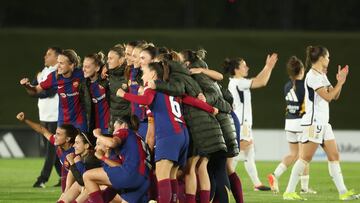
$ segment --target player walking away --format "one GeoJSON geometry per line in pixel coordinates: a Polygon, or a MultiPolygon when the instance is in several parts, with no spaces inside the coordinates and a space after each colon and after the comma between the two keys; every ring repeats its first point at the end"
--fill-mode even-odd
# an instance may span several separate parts
{"type": "MultiPolygon", "coordinates": [[[[275,53],[267,56],[266,63],[262,71],[254,78],[249,79],[247,78],[249,69],[244,59],[240,58],[229,59],[225,59],[224,67],[225,73],[229,73],[231,77],[230,76],[228,87],[229,90],[233,96],[234,100],[233,105],[233,110],[239,119],[241,126],[240,150],[244,152],[245,159],[244,164],[245,168],[254,186],[254,191],[267,191],[271,189],[266,186],[259,180],[255,160],[254,145],[252,133],[252,122],[251,89],[261,88],[267,85],[272,71],[277,61],[277,54],[275,53]]],[[[238,161],[234,158],[235,169],[238,161]]]]}
{"type": "Polygon", "coordinates": [[[348,73],[348,68],[347,64],[343,69],[339,64],[338,68],[338,72],[336,76],[337,84],[333,87],[326,76],[329,63],[329,53],[326,47],[320,46],[309,46],[306,50],[306,65],[310,67],[310,68],[306,75],[304,83],[305,89],[305,113],[302,118],[301,123],[303,127],[303,133],[301,137],[302,146],[300,152],[299,158],[295,163],[292,169],[287,188],[283,195],[283,200],[302,200],[306,199],[298,195],[295,191],[299,178],[302,173],[311,160],[319,145],[321,145],[327,155],[328,163],[329,173],[339,193],[339,200],[351,200],[359,198],[359,195],[356,195],[354,191],[346,189],[344,182],[339,161],[339,155],[332,127],[329,123],[329,102],[338,99],[342,88],[345,83],[348,73]]]}
{"type": "MultiPolygon", "coordinates": [[[[288,61],[286,67],[290,80],[285,84],[284,91],[284,97],[286,102],[285,125],[285,131],[288,143],[289,143],[290,154],[286,155],[281,162],[277,167],[274,172],[268,175],[268,180],[271,188],[274,193],[278,193],[279,189],[278,180],[282,174],[286,171],[288,167],[294,163],[297,159],[299,155],[299,149],[300,145],[299,142],[302,131],[301,122],[301,118],[305,112],[304,96],[305,96],[304,82],[303,77],[304,79],[305,69],[302,61],[295,56],[291,56],[288,61]]],[[[316,194],[317,192],[308,187],[309,183],[309,166],[308,164],[300,178],[301,182],[301,194],[316,194]]]]}
{"type": "MultiPolygon", "coordinates": [[[[47,128],[50,132],[55,134],[57,126],[58,116],[58,107],[59,99],[57,94],[56,89],[52,88],[35,95],[38,99],[39,116],[40,124],[47,128]]],[[[45,161],[42,168],[41,173],[37,180],[33,185],[33,187],[39,187],[43,188],[48,180],[50,176],[53,166],[55,166],[56,171],[60,177],[61,175],[61,164],[59,160],[56,155],[56,149],[44,136],[42,140],[45,147],[45,161]]],[[[42,71],[38,73],[36,78],[32,81],[31,85],[35,86],[46,79],[49,74],[57,69],[57,56],[61,53],[61,49],[57,47],[49,47],[44,57],[44,64],[45,66],[42,71]]],[[[61,186],[61,180],[54,186],[61,186]]]]}
{"type": "Polygon", "coordinates": [[[31,86],[29,82],[28,78],[23,78],[19,83],[24,86],[27,92],[31,95],[36,94],[44,90],[52,88],[56,88],[59,96],[59,103],[58,126],[65,124],[71,124],[83,132],[87,132],[87,125],[85,112],[82,105],[81,105],[79,93],[80,83],[84,80],[83,72],[80,68],[76,68],[80,65],[80,58],[75,51],[70,49],[66,49],[61,52],[58,57],[58,67],[56,73],[55,71],[48,75],[47,79],[36,86],[31,86]]]}
{"type": "Polygon", "coordinates": [[[40,134],[44,136],[52,145],[56,146],[57,150],[56,152],[62,165],[61,172],[61,180],[62,192],[64,192],[66,187],[66,179],[70,164],[66,159],[67,154],[74,152],[73,143],[74,145],[75,138],[79,132],[73,125],[69,124],[63,124],[56,129],[56,134],[53,134],[44,127],[39,124],[32,121],[26,118],[24,113],[21,112],[17,114],[16,118],[20,121],[25,123],[35,131],[40,134]]]}

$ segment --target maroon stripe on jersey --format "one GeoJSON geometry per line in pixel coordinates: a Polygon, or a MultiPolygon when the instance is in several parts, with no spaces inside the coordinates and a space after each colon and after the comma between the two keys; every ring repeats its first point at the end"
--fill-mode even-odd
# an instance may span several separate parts
{"type": "Polygon", "coordinates": [[[145,175],[146,167],[145,163],[146,157],[146,155],[143,149],[142,144],[140,138],[136,137],[138,149],[139,154],[140,158],[139,162],[139,166],[138,170],[141,175],[145,175]]]}
{"type": "MultiPolygon", "coordinates": [[[[80,95],[78,94],[73,97],[74,105],[75,110],[76,122],[79,126],[82,126],[83,122],[83,116],[80,101],[80,95]]],[[[71,85],[72,87],[72,93],[74,93],[79,92],[80,80],[74,80],[71,85]],[[74,82],[78,84],[77,86],[73,86],[74,82]]]]}
{"type": "Polygon", "coordinates": [[[67,124],[71,123],[70,117],[69,106],[69,105],[66,93],[66,89],[65,85],[64,80],[59,80],[58,83],[58,87],[62,87],[63,88],[58,88],[58,90],[61,106],[63,114],[62,116],[63,120],[63,123],[67,124]]]}

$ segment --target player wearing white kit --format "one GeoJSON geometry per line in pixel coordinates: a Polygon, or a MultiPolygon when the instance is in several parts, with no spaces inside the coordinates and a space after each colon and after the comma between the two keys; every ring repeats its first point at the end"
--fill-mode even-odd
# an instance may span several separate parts
{"type": "Polygon", "coordinates": [[[329,123],[329,102],[338,99],[343,85],[345,83],[348,72],[348,66],[343,67],[345,68],[338,67],[338,72],[336,76],[337,82],[336,86],[332,87],[326,75],[329,62],[329,52],[325,47],[319,46],[309,46],[307,49],[307,63],[311,68],[306,75],[305,82],[305,114],[302,118],[303,133],[301,137],[302,147],[299,157],[292,169],[288,185],[284,194],[283,195],[283,200],[306,200],[306,199],[298,195],[295,190],[299,177],[303,172],[306,166],[311,160],[319,145],[321,145],[328,157],[328,163],[329,173],[339,193],[339,200],[351,200],[359,198],[359,195],[356,195],[354,191],[346,189],[344,182],[339,162],[339,153],[337,149],[335,138],[330,124],[329,123]]]}
{"type": "MultiPolygon", "coordinates": [[[[229,59],[225,59],[224,71],[230,73],[231,77],[229,81],[228,89],[232,94],[234,98],[233,106],[233,110],[239,119],[241,127],[240,149],[244,152],[245,158],[244,162],[245,168],[254,186],[254,191],[265,191],[270,190],[270,188],[262,184],[258,177],[258,174],[255,162],[254,146],[252,132],[252,118],[251,95],[250,89],[260,88],[266,86],[269,79],[272,71],[277,61],[277,54],[273,54],[267,56],[265,67],[263,69],[255,78],[247,79],[249,67],[247,66],[245,61],[241,58],[229,59]]],[[[234,160],[235,167],[237,163],[237,160],[234,160]]]]}
{"type": "MultiPolygon", "coordinates": [[[[285,131],[287,140],[289,144],[290,153],[284,157],[282,161],[276,168],[274,172],[268,175],[269,184],[271,188],[274,193],[278,193],[279,189],[278,180],[282,174],[286,171],[288,167],[294,163],[297,159],[299,154],[299,141],[302,130],[301,123],[301,119],[305,112],[304,99],[305,94],[304,83],[304,77],[305,69],[302,61],[295,56],[291,56],[288,61],[286,66],[287,70],[290,80],[285,84],[284,89],[284,97],[286,102],[285,127],[285,131]]],[[[316,192],[308,187],[309,183],[309,169],[307,166],[300,178],[301,180],[301,193],[305,193],[316,194],[316,192]]]]}

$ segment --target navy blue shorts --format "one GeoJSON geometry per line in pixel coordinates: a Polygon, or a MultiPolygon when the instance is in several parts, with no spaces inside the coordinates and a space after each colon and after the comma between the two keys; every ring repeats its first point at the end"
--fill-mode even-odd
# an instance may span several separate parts
{"type": "Polygon", "coordinates": [[[187,154],[189,143],[189,137],[188,132],[186,127],[183,127],[181,132],[177,134],[168,135],[166,136],[156,135],[155,152],[155,162],[162,160],[168,160],[172,161],[177,165],[181,167],[184,167],[186,163],[187,158],[187,154]]]}
{"type": "Polygon", "coordinates": [[[139,124],[138,134],[144,139],[142,140],[146,140],[146,136],[148,127],[148,123],[146,119],[145,121],[141,121],[139,124]]]}
{"type": "Polygon", "coordinates": [[[122,166],[112,167],[107,166],[103,166],[104,171],[106,172],[108,176],[113,188],[117,190],[120,190],[128,188],[138,188],[147,181],[147,178],[139,173],[136,168],[133,170],[122,166]]]}
{"type": "Polygon", "coordinates": [[[240,124],[240,122],[234,111],[230,111],[232,112],[230,113],[233,119],[235,127],[237,137],[237,141],[239,146],[238,146],[240,149],[240,129],[241,131],[240,127],[241,129],[240,124]]]}

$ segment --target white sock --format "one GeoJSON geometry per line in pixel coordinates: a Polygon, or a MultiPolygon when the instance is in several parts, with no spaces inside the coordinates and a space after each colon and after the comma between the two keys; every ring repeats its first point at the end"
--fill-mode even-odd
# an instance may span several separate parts
{"type": "Polygon", "coordinates": [[[301,177],[300,175],[301,185],[301,189],[305,191],[308,191],[309,181],[309,175],[302,175],[301,177]]]}
{"type": "Polygon", "coordinates": [[[251,180],[254,185],[254,186],[258,186],[262,184],[258,177],[258,175],[257,168],[256,168],[254,156],[255,156],[254,150],[254,146],[252,144],[250,148],[251,149],[247,150],[249,151],[244,153],[245,157],[244,164],[246,170],[251,180]]]}
{"type": "Polygon", "coordinates": [[[344,183],[343,176],[341,170],[340,165],[338,161],[330,161],[328,162],[329,174],[330,174],[335,185],[339,193],[339,194],[343,194],[347,192],[347,189],[344,183]]]}
{"type": "Polygon", "coordinates": [[[274,175],[277,179],[280,178],[281,175],[287,170],[287,166],[281,162],[277,167],[274,172],[273,175],[274,173],[274,175]]]}
{"type": "Polygon", "coordinates": [[[287,193],[290,193],[295,192],[296,187],[299,180],[300,176],[303,172],[305,168],[308,163],[305,161],[301,159],[298,159],[295,163],[292,169],[290,177],[286,190],[287,193]]]}

